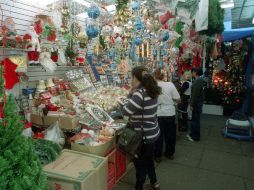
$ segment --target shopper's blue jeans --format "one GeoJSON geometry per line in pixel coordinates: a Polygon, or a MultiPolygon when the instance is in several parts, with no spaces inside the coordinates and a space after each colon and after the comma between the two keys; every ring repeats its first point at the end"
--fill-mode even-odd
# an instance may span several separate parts
{"type": "Polygon", "coordinates": [[[193,139],[193,140],[198,141],[200,140],[200,116],[202,112],[202,107],[200,106],[195,106],[197,107],[193,107],[192,114],[191,132],[190,135],[193,139]]]}

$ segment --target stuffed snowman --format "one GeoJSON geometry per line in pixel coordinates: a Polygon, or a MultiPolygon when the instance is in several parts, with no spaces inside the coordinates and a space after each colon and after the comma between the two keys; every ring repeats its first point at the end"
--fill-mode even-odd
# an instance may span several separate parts
{"type": "Polygon", "coordinates": [[[23,38],[27,43],[26,45],[26,49],[28,57],[29,64],[32,65],[38,65],[39,63],[39,55],[41,50],[40,46],[40,42],[37,34],[34,28],[34,26],[29,26],[27,32],[23,38]]]}

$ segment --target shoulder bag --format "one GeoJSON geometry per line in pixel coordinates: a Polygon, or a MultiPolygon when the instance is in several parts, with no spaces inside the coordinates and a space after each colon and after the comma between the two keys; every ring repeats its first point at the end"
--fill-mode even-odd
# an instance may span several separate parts
{"type": "Polygon", "coordinates": [[[132,159],[132,158],[137,157],[141,149],[143,143],[144,131],[143,125],[144,123],[144,93],[142,93],[143,98],[142,105],[142,118],[141,129],[140,131],[136,131],[133,126],[132,127],[130,120],[126,125],[126,126],[121,132],[118,138],[117,145],[119,149],[132,159]]]}

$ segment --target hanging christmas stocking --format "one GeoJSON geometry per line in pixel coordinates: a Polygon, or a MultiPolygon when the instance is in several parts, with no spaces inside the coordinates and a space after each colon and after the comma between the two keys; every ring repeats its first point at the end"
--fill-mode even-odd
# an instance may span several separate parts
{"type": "Polygon", "coordinates": [[[5,58],[2,62],[2,63],[4,67],[4,73],[5,87],[7,90],[11,90],[19,81],[18,75],[15,71],[17,67],[17,65],[15,64],[7,58],[5,58]]]}

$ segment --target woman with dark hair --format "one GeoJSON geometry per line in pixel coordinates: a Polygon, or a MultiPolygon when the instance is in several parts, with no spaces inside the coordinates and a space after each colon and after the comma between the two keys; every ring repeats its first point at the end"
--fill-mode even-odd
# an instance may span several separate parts
{"type": "Polygon", "coordinates": [[[131,125],[135,130],[140,131],[142,125],[144,130],[143,143],[140,152],[137,157],[133,160],[136,171],[136,179],[135,190],[142,190],[146,179],[147,174],[150,180],[151,189],[156,190],[160,190],[156,175],[153,157],[154,157],[154,149],[155,143],[159,136],[160,132],[157,121],[157,117],[156,113],[158,104],[157,99],[160,93],[160,89],[157,84],[152,75],[148,74],[148,70],[143,66],[139,66],[134,68],[132,72],[132,84],[129,96],[123,108],[123,115],[129,116],[129,121],[131,125]]]}
{"type": "Polygon", "coordinates": [[[155,159],[157,162],[161,162],[163,151],[163,144],[165,138],[165,145],[166,143],[165,152],[165,156],[173,161],[174,157],[176,140],[176,124],[175,117],[176,113],[175,102],[180,102],[180,96],[176,88],[172,82],[165,82],[163,81],[164,75],[161,69],[157,69],[154,74],[155,79],[158,81],[158,86],[161,87],[162,91],[158,98],[158,104],[159,102],[157,113],[158,117],[158,121],[161,133],[160,137],[159,138],[156,143],[155,155],[155,159]]]}

